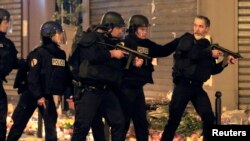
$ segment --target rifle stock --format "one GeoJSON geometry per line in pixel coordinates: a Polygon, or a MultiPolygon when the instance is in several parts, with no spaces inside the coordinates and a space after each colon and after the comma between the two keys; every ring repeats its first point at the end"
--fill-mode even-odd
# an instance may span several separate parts
{"type": "Polygon", "coordinates": [[[221,51],[226,54],[233,56],[235,58],[244,58],[239,54],[241,53],[235,52],[234,52],[225,48],[221,46],[217,43],[213,44],[211,44],[211,48],[214,49],[220,50],[221,51]]]}

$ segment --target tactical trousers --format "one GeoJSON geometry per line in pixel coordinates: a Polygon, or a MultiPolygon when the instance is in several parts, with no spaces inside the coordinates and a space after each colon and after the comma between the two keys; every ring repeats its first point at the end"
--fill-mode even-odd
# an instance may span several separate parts
{"type": "Polygon", "coordinates": [[[125,137],[129,129],[131,120],[133,121],[133,123],[135,131],[137,141],[148,141],[148,137],[149,133],[148,129],[149,125],[148,120],[147,122],[146,109],[145,98],[143,90],[143,86],[138,86],[122,85],[121,90],[121,94],[119,94],[119,100],[120,98],[122,108],[124,113],[125,119],[125,130],[124,135],[125,137]]]}
{"type": "MultiPolygon", "coordinates": [[[[109,141],[107,140],[106,140],[105,133],[105,126],[103,120],[102,122],[103,112],[99,110],[97,114],[93,120],[91,127],[94,140],[94,141],[109,141]]],[[[109,135],[107,134],[106,134],[107,136],[109,135]]]]}
{"type": "Polygon", "coordinates": [[[4,90],[2,82],[0,82],[0,141],[5,141],[6,135],[6,130],[7,130],[6,126],[7,110],[8,110],[7,107],[7,96],[5,90],[4,90]]]}
{"type": "MultiPolygon", "coordinates": [[[[114,94],[112,90],[105,90],[89,89],[84,91],[83,91],[80,97],[79,95],[77,99],[75,99],[75,115],[74,130],[73,135],[71,140],[74,141],[85,141],[92,123],[100,108],[103,112],[105,118],[108,122],[111,128],[111,137],[112,141],[124,141],[123,135],[124,129],[124,117],[121,109],[120,104],[117,98],[114,94]]],[[[105,129],[100,129],[103,130],[105,129]]]]}
{"type": "Polygon", "coordinates": [[[174,137],[176,129],[178,128],[180,122],[185,109],[189,101],[191,101],[196,111],[200,116],[203,122],[203,141],[207,141],[207,133],[206,135],[207,129],[207,125],[211,125],[214,124],[215,119],[214,115],[209,98],[207,94],[203,89],[202,86],[197,86],[179,85],[175,85],[172,97],[172,99],[169,106],[169,119],[162,135],[162,137],[161,141],[172,141],[174,137]]]}
{"type": "Polygon", "coordinates": [[[47,97],[46,96],[47,104],[46,109],[43,108],[45,107],[37,106],[37,100],[33,99],[31,95],[30,95],[27,91],[22,94],[21,95],[18,104],[13,113],[12,118],[14,123],[11,128],[7,138],[7,141],[18,141],[18,140],[21,136],[29,120],[37,107],[41,113],[42,116],[44,120],[45,130],[45,141],[57,141],[56,125],[57,119],[57,113],[54,101],[52,95],[47,97]]]}

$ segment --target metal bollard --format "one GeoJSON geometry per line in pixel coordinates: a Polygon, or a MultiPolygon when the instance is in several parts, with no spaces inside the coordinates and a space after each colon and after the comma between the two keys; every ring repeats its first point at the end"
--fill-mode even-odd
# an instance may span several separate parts
{"type": "Polygon", "coordinates": [[[215,94],[216,99],[215,104],[215,110],[216,124],[219,125],[221,124],[221,97],[222,95],[220,91],[217,91],[215,94]]]}

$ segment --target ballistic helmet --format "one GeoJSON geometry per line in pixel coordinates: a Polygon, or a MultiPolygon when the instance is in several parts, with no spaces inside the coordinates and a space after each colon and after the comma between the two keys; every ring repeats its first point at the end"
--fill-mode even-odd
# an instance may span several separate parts
{"type": "Polygon", "coordinates": [[[133,15],[129,20],[129,26],[128,28],[129,32],[135,32],[136,28],[139,27],[146,27],[150,26],[148,19],[148,18],[142,15],[133,15]]]}
{"type": "Polygon", "coordinates": [[[52,21],[48,21],[46,22],[41,26],[40,33],[41,37],[44,38],[42,37],[50,38],[56,34],[57,33],[63,32],[63,28],[62,28],[61,24],[57,23],[59,22],[52,21]]]}
{"type": "Polygon", "coordinates": [[[5,20],[9,21],[10,19],[10,13],[5,9],[0,8],[0,21],[5,20]]]}
{"type": "Polygon", "coordinates": [[[121,15],[122,14],[120,14],[116,12],[111,11],[106,13],[102,16],[102,18],[100,24],[102,26],[107,28],[111,28],[116,27],[116,26],[121,27],[125,26],[125,24],[124,20],[121,15]]]}

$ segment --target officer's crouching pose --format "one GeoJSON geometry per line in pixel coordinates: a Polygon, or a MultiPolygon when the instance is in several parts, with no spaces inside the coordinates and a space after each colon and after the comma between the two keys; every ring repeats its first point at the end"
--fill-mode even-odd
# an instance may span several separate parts
{"type": "Polygon", "coordinates": [[[12,116],[14,123],[10,130],[7,141],[17,141],[20,137],[29,119],[32,115],[34,111],[37,107],[41,113],[44,120],[45,126],[45,141],[57,141],[56,125],[57,119],[57,113],[55,105],[53,98],[53,95],[62,95],[67,87],[71,85],[70,71],[67,65],[66,60],[66,55],[64,51],[60,48],[59,44],[63,43],[65,39],[63,30],[61,25],[56,22],[52,21],[48,21],[43,24],[40,32],[41,36],[42,44],[30,53],[27,58],[28,73],[27,80],[27,89],[21,94],[19,102],[12,116]]]}
{"type": "Polygon", "coordinates": [[[6,39],[6,34],[8,30],[9,27],[10,29],[10,14],[7,10],[0,8],[0,141],[4,141],[6,137],[6,126],[7,108],[7,96],[5,91],[3,87],[3,81],[6,81],[5,77],[11,72],[13,68],[17,68],[17,51],[13,42],[7,38],[6,39]]]}
{"type": "Polygon", "coordinates": [[[115,12],[107,12],[103,17],[101,21],[100,25],[97,26],[96,30],[92,32],[84,33],[76,49],[73,53],[69,60],[75,80],[78,81],[82,88],[78,94],[76,91],[74,96],[75,102],[75,117],[74,130],[72,138],[72,141],[85,141],[86,137],[94,119],[97,115],[99,111],[103,112],[105,118],[108,122],[111,127],[111,135],[112,141],[125,141],[122,134],[124,131],[124,119],[122,111],[118,100],[114,93],[114,88],[121,83],[122,77],[122,68],[120,59],[124,57],[124,53],[120,50],[115,50],[113,49],[98,43],[99,42],[103,42],[115,45],[119,42],[123,32],[123,28],[125,24],[120,14],[115,12]]]}

